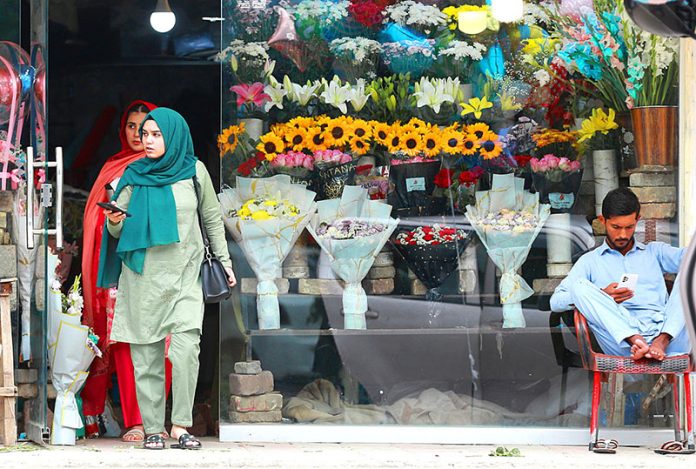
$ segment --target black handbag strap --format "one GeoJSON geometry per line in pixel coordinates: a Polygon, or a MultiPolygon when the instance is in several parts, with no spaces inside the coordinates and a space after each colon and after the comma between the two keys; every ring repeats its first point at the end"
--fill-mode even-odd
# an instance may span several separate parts
{"type": "Polygon", "coordinates": [[[198,180],[195,174],[192,179],[197,201],[197,205],[198,219],[199,225],[203,240],[206,258],[211,258],[210,246],[210,242],[203,222],[203,218],[200,201],[200,196],[198,180]]]}

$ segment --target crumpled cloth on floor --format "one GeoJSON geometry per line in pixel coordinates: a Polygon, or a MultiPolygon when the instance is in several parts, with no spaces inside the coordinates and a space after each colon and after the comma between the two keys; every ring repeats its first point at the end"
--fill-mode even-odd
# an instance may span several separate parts
{"type": "Polygon", "coordinates": [[[410,397],[405,397],[387,406],[349,404],[344,402],[334,385],[326,380],[318,379],[304,387],[296,396],[289,399],[283,409],[283,416],[304,423],[386,424],[418,425],[422,424],[441,425],[521,425],[559,420],[565,420],[572,424],[570,419],[562,419],[512,412],[499,405],[449,391],[444,392],[433,388],[426,389],[410,397]]]}

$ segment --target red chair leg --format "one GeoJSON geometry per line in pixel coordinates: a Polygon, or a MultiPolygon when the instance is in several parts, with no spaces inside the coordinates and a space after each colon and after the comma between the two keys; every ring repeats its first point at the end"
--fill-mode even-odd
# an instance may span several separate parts
{"type": "Polygon", "coordinates": [[[672,385],[673,396],[674,410],[674,425],[675,441],[682,441],[681,434],[681,430],[682,424],[681,420],[680,405],[679,379],[676,374],[669,374],[668,378],[672,385]]]}
{"type": "Polygon", "coordinates": [[[693,425],[693,406],[689,372],[686,373],[684,373],[685,404],[686,408],[686,417],[687,445],[688,449],[696,449],[694,442],[693,425]]]}
{"type": "Polygon", "coordinates": [[[590,426],[590,437],[589,450],[592,451],[597,443],[599,434],[598,423],[599,406],[601,394],[601,372],[594,371],[593,387],[592,392],[592,404],[590,426]]]}

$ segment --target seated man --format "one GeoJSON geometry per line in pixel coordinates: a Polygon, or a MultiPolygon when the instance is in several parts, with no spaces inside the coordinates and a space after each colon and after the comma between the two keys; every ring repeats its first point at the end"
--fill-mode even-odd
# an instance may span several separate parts
{"type": "Polygon", "coordinates": [[[646,358],[661,360],[667,355],[677,355],[689,352],[690,347],[681,305],[678,282],[674,286],[672,294],[668,297],[663,273],[677,273],[685,250],[659,242],[643,244],[634,239],[634,234],[640,215],[640,204],[635,194],[629,188],[618,188],[608,193],[602,204],[602,214],[598,218],[606,227],[606,237],[604,243],[581,257],[567,276],[556,289],[550,300],[552,311],[559,312],[577,308],[586,319],[604,353],[609,355],[630,356],[635,360],[646,358]],[[618,287],[618,282],[624,273],[638,275],[635,291],[618,287]]]}

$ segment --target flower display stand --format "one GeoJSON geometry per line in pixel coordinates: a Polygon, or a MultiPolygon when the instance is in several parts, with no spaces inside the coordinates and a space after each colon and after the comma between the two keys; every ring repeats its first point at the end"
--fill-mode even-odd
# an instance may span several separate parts
{"type": "Polygon", "coordinates": [[[637,230],[637,238],[643,242],[660,241],[670,243],[672,235],[669,220],[675,216],[677,208],[676,201],[677,197],[675,168],[671,166],[643,166],[630,173],[629,184],[632,191],[637,195],[641,205],[641,215],[642,219],[637,230]]]}
{"type": "Polygon", "coordinates": [[[310,276],[309,265],[307,255],[307,240],[306,235],[304,232],[297,240],[295,244],[291,249],[283,264],[283,278],[290,279],[307,278],[310,276]]]}
{"type": "Polygon", "coordinates": [[[394,279],[396,274],[396,270],[394,264],[393,252],[389,246],[385,245],[376,257],[370,269],[367,274],[366,278],[362,283],[367,294],[380,295],[389,294],[393,292],[395,285],[394,279]]]}
{"type": "Polygon", "coordinates": [[[616,152],[613,150],[595,150],[592,155],[594,175],[595,193],[595,214],[600,215],[603,200],[607,193],[619,187],[618,175],[616,161],[616,152]]]}

